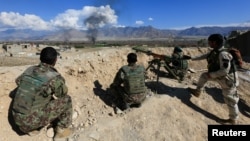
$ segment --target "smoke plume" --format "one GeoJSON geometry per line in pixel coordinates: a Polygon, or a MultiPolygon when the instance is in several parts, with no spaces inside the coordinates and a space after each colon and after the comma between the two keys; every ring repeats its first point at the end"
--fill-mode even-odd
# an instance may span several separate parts
{"type": "Polygon", "coordinates": [[[97,36],[98,36],[98,29],[105,26],[112,25],[116,25],[117,21],[117,16],[112,8],[110,8],[110,5],[105,5],[107,6],[94,7],[88,6],[87,8],[87,5],[84,9],[88,14],[87,18],[84,19],[83,23],[87,29],[87,38],[94,44],[95,44],[97,36]]]}
{"type": "Polygon", "coordinates": [[[87,33],[87,38],[94,44],[95,44],[98,33],[98,28],[102,27],[100,26],[105,26],[108,22],[109,24],[108,18],[106,16],[102,15],[99,13],[93,13],[91,16],[85,19],[84,23],[88,30],[87,33]]]}

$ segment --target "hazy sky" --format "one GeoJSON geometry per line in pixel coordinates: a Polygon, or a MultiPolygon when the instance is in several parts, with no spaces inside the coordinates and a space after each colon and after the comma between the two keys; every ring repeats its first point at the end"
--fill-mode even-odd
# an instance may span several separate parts
{"type": "Polygon", "coordinates": [[[142,26],[152,26],[159,29],[173,29],[206,26],[218,26],[241,25],[248,23],[250,23],[250,12],[249,8],[250,4],[250,0],[0,0],[0,30],[20,28],[26,28],[38,30],[42,30],[62,28],[72,28],[83,29],[107,26],[131,26],[135,27],[142,26]]]}

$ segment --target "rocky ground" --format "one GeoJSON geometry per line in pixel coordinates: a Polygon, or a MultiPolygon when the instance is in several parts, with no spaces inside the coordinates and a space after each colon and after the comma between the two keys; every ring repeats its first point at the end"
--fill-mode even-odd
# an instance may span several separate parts
{"type": "MultiPolygon", "coordinates": [[[[160,77],[158,84],[156,81],[156,75],[148,70],[148,74],[147,85],[155,94],[148,96],[142,107],[129,110],[122,114],[115,114],[113,109],[110,105],[110,101],[107,89],[112,82],[116,72],[121,66],[126,64],[126,57],[128,53],[135,51],[127,47],[120,48],[101,48],[93,50],[82,49],[84,50],[62,52],[60,58],[55,66],[61,74],[65,77],[67,86],[69,87],[69,95],[72,95],[74,112],[72,125],[76,130],[73,136],[70,140],[73,141],[166,141],[202,141],[207,140],[207,133],[208,125],[214,124],[219,125],[217,120],[221,118],[228,118],[228,113],[227,108],[223,101],[221,92],[218,83],[208,82],[202,95],[198,98],[191,95],[186,88],[190,86],[192,87],[206,67],[206,61],[189,61],[190,68],[196,71],[195,73],[189,73],[184,81],[180,83],[176,80],[165,76],[160,77]]],[[[31,137],[27,135],[20,134],[16,128],[9,114],[9,108],[11,101],[11,91],[16,88],[15,78],[31,65],[39,63],[38,56],[31,59],[24,58],[6,57],[2,56],[0,60],[0,141],[50,141],[53,139],[47,136],[46,131],[37,136],[31,137]]],[[[245,79],[240,79],[239,93],[241,98],[239,102],[240,113],[239,124],[250,124],[250,105],[249,82],[245,79]]],[[[207,52],[207,48],[191,48],[184,48],[185,54],[194,56],[207,52]]],[[[138,63],[143,64],[146,68],[148,65],[148,61],[152,59],[151,57],[138,52],[138,63]]],[[[170,55],[174,48],[159,48],[150,49],[156,53],[170,55]]],[[[240,72],[245,78],[250,77],[249,74],[240,72]]],[[[245,62],[245,68],[250,69],[250,64],[245,62]]]]}

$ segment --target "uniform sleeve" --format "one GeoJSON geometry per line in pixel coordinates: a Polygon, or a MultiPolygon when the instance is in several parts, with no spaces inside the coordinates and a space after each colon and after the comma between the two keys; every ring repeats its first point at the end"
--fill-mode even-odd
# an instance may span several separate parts
{"type": "Polygon", "coordinates": [[[211,77],[212,78],[216,78],[220,77],[225,76],[229,73],[231,66],[231,62],[230,62],[232,59],[232,55],[229,53],[225,51],[222,51],[219,55],[219,59],[220,69],[218,71],[212,72],[209,73],[211,77]]]}
{"type": "Polygon", "coordinates": [[[61,97],[65,95],[67,95],[68,91],[68,89],[65,83],[65,79],[60,75],[58,76],[54,79],[51,81],[50,86],[53,94],[57,97],[61,97]]]}
{"type": "Polygon", "coordinates": [[[23,75],[27,74],[31,74],[33,70],[35,67],[36,66],[32,66],[28,68],[21,74],[15,79],[16,84],[19,86],[20,84],[21,78],[22,80],[23,75]]]}
{"type": "Polygon", "coordinates": [[[124,76],[124,72],[123,74],[121,67],[118,72],[117,72],[112,84],[115,86],[120,86],[123,82],[124,76]]]}
{"type": "Polygon", "coordinates": [[[206,59],[209,53],[205,54],[203,54],[199,56],[192,57],[191,61],[192,60],[193,61],[202,60],[206,59]]]}

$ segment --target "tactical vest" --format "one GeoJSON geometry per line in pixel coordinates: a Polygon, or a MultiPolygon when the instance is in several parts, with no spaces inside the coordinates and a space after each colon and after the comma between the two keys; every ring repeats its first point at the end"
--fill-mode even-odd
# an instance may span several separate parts
{"type": "MultiPolygon", "coordinates": [[[[221,49],[223,50],[212,50],[210,54],[207,57],[208,66],[207,64],[208,72],[214,72],[219,70],[220,68],[219,55],[222,51],[226,51],[226,49],[221,49]]],[[[233,58],[231,61],[231,67],[229,73],[231,73],[237,71],[237,69],[234,63],[233,58]]]]}
{"type": "Polygon", "coordinates": [[[55,71],[35,72],[36,69],[40,69],[36,66],[35,66],[28,69],[22,74],[19,86],[18,87],[15,96],[13,106],[13,110],[20,113],[27,114],[28,114],[36,110],[45,106],[51,99],[52,98],[51,91],[48,87],[50,80],[54,78],[59,75],[59,73],[55,71]]]}
{"type": "Polygon", "coordinates": [[[137,65],[132,67],[128,66],[124,66],[122,67],[122,71],[124,74],[124,88],[126,93],[129,94],[135,94],[144,93],[146,89],[145,82],[144,73],[145,69],[141,66],[140,66],[137,65]]]}

